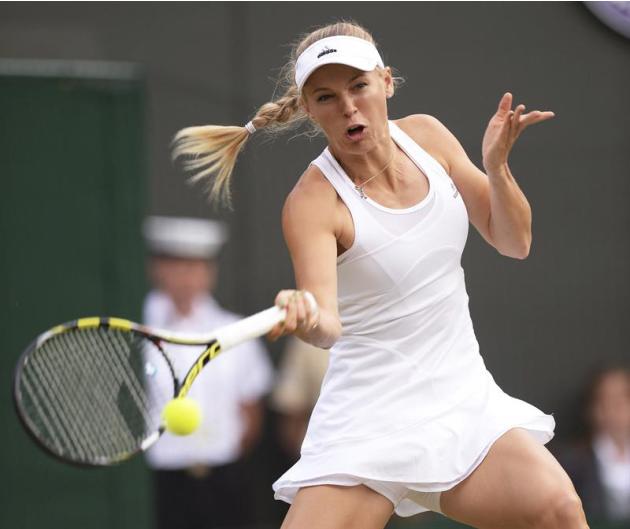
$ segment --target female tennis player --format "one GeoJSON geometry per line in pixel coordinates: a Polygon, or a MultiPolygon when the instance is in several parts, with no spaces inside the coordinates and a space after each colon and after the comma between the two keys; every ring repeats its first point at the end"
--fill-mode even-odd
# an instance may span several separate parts
{"type": "Polygon", "coordinates": [[[282,97],[262,106],[246,127],[193,127],[178,133],[175,155],[189,154],[200,178],[217,173],[212,190],[214,197],[228,197],[228,182],[238,153],[249,134],[264,128],[276,129],[307,119],[324,133],[329,145],[305,171],[286,200],[282,222],[299,290],[282,290],[275,303],[288,309],[287,321],[270,332],[271,339],[291,333],[314,345],[331,349],[329,368],[302,447],[300,460],[274,484],[275,496],[292,504],[282,527],[286,529],[380,529],[394,512],[406,517],[430,509],[477,528],[583,529],[587,527],[579,498],[566,474],[543,445],[553,437],[554,421],[533,406],[503,393],[485,367],[471,322],[461,260],[470,221],[488,243],[503,255],[524,260],[531,244],[531,208],[508,167],[508,155],[523,129],[553,117],[553,112],[526,112],[523,104],[512,109],[512,94],[505,93],[488,125],[482,144],[484,173],[471,163],[457,139],[434,117],[416,114],[390,121],[387,100],[394,95],[396,81],[390,68],[385,66],[370,34],[358,25],[346,22],[324,26],[300,40],[288,65],[290,84],[282,97]],[[314,294],[320,310],[310,311],[305,292],[314,294]]]}

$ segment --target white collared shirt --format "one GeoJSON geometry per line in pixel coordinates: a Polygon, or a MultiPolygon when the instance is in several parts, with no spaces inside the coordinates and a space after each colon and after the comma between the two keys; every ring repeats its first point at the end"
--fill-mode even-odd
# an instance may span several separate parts
{"type": "MultiPolygon", "coordinates": [[[[216,466],[230,463],[238,459],[242,434],[244,426],[240,410],[241,403],[259,399],[270,390],[272,382],[272,367],[265,349],[260,340],[252,340],[232,349],[214,359],[210,365],[206,366],[192,386],[189,396],[198,401],[202,409],[202,422],[198,430],[189,436],[181,437],[166,432],[155,445],[147,451],[146,456],[149,466],[155,469],[182,469],[198,464],[216,466]]],[[[190,315],[184,316],[178,314],[172,301],[163,292],[153,291],[146,298],[144,306],[144,320],[147,325],[178,332],[206,332],[237,320],[239,316],[223,309],[209,296],[203,296],[196,300],[190,315]]],[[[165,344],[165,349],[172,359],[175,371],[180,381],[202,349],[165,344]]]]}
{"type": "Polygon", "coordinates": [[[601,478],[606,494],[606,506],[609,516],[613,519],[630,519],[630,441],[626,446],[622,455],[610,437],[602,435],[594,439],[593,446],[601,478]]]}

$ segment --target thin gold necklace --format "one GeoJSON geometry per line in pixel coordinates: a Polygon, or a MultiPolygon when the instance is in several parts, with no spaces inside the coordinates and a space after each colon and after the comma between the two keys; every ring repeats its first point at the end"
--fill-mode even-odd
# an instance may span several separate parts
{"type": "Polygon", "coordinates": [[[396,151],[396,148],[394,147],[392,152],[392,156],[386,165],[378,172],[369,178],[359,185],[355,184],[355,188],[359,194],[362,199],[366,199],[368,198],[364,191],[364,187],[372,180],[383,173],[392,163],[394,159],[396,151]]]}

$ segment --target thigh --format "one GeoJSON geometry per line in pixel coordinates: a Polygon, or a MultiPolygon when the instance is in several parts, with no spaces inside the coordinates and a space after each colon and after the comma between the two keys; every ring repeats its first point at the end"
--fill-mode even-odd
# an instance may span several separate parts
{"type": "Polygon", "coordinates": [[[562,468],[548,450],[534,439],[525,431],[518,428],[509,431],[496,441],[484,460],[468,478],[451,490],[443,492],[441,498],[441,507],[444,514],[453,519],[482,529],[531,527],[533,523],[558,496],[574,490],[570,480],[562,468]]]}
{"type": "Polygon", "coordinates": [[[300,489],[293,502],[282,525],[281,529],[383,529],[393,512],[393,505],[387,498],[363,485],[353,486],[319,485],[300,489]]]}

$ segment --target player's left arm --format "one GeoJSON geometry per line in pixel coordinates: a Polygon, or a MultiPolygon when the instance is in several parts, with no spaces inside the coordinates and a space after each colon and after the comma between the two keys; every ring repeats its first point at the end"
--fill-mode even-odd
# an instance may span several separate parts
{"type": "Polygon", "coordinates": [[[460,192],[467,208],[470,220],[483,238],[503,255],[520,259],[526,258],[529,253],[532,238],[531,231],[531,209],[526,197],[518,185],[508,166],[509,153],[517,138],[527,126],[552,118],[554,113],[535,111],[524,114],[525,106],[520,104],[512,111],[512,94],[506,93],[501,99],[497,111],[490,120],[482,141],[482,151],[485,173],[474,165],[457,139],[436,119],[429,116],[412,116],[421,131],[421,144],[443,164],[460,192]]]}

